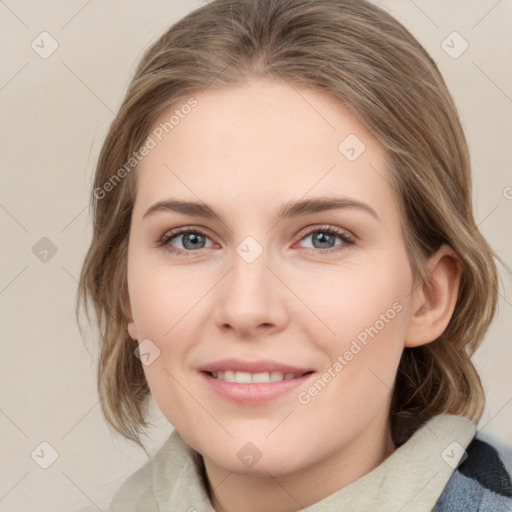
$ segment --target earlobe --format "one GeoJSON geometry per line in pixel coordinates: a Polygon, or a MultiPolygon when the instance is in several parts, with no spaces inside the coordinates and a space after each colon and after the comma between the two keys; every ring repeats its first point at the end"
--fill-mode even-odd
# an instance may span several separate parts
{"type": "Polygon", "coordinates": [[[129,298],[127,294],[126,294],[122,302],[123,312],[127,321],[127,327],[128,333],[131,338],[136,341],[138,340],[138,336],[136,327],[134,322],[129,298]]]}
{"type": "Polygon", "coordinates": [[[427,263],[428,273],[426,279],[413,290],[413,304],[411,316],[405,338],[405,347],[417,347],[431,342],[438,338],[445,330],[453,314],[457,300],[461,274],[461,269],[459,261],[452,248],[445,244],[431,257],[427,263]]]}
{"type": "Polygon", "coordinates": [[[129,322],[127,327],[128,331],[129,334],[132,339],[136,341],[138,340],[137,330],[134,322],[132,321],[130,322],[129,322]]]}

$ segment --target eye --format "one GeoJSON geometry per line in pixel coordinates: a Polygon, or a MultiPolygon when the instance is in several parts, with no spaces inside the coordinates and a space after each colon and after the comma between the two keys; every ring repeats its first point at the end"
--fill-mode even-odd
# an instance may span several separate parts
{"type": "Polygon", "coordinates": [[[333,253],[355,244],[355,240],[343,230],[329,225],[324,226],[320,226],[310,230],[300,239],[303,240],[310,238],[313,245],[313,249],[305,248],[310,252],[317,254],[333,253]],[[336,244],[336,239],[341,240],[341,243],[336,244]]]}
{"type": "Polygon", "coordinates": [[[204,232],[196,228],[190,227],[167,231],[158,243],[158,246],[166,246],[173,254],[188,256],[204,248],[206,241],[210,239],[204,232]],[[180,244],[182,245],[183,249],[174,246],[172,242],[181,239],[180,244]]]}
{"type": "MultiPolygon", "coordinates": [[[[206,243],[210,239],[207,234],[198,228],[190,227],[180,228],[166,232],[157,243],[158,246],[165,247],[174,254],[178,255],[191,256],[198,252],[202,249],[207,248],[206,243]],[[174,246],[177,240],[182,248],[174,246]]],[[[318,226],[302,234],[301,241],[310,237],[314,248],[304,248],[315,254],[324,254],[337,252],[355,244],[355,240],[343,230],[329,225],[318,226]],[[336,239],[341,240],[341,243],[336,243],[336,239]]]]}

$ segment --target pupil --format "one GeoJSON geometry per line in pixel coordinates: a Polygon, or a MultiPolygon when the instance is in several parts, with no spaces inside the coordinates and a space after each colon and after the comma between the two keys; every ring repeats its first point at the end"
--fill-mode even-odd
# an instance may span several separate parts
{"type": "Polygon", "coordinates": [[[197,243],[192,242],[191,246],[187,247],[187,243],[192,239],[196,241],[194,242],[200,242],[200,240],[202,237],[202,235],[192,234],[186,234],[184,238],[183,245],[187,248],[192,248],[192,249],[197,248],[197,243]]]}
{"type": "MultiPolygon", "coordinates": [[[[315,237],[317,241],[321,244],[328,244],[329,240],[333,237],[329,234],[327,233],[318,233],[316,237],[315,237]]],[[[330,247],[330,245],[327,245],[327,247],[330,247]]]]}

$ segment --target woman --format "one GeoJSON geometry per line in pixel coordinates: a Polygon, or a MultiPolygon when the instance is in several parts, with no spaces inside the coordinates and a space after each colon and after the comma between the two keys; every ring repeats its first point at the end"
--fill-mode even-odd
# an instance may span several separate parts
{"type": "Polygon", "coordinates": [[[345,510],[512,510],[511,480],[493,447],[473,437],[484,405],[483,389],[471,359],[494,316],[498,292],[496,256],[477,228],[472,211],[469,153],[455,107],[435,63],[406,29],[384,11],[364,1],[304,0],[215,0],[178,21],[145,54],[103,145],[96,171],[93,195],[94,235],[81,274],[81,299],[91,298],[102,333],[98,381],[104,415],[116,430],[139,444],[150,395],[175,429],[157,455],[125,482],[111,503],[111,512],[134,510],[244,511],[345,510]]]}

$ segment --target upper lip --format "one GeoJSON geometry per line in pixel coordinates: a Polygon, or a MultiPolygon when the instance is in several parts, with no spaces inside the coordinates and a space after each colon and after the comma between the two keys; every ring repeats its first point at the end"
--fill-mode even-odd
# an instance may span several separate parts
{"type": "Polygon", "coordinates": [[[274,372],[272,371],[285,373],[302,374],[313,370],[310,369],[299,367],[279,362],[278,361],[266,360],[246,361],[238,359],[225,359],[213,362],[200,367],[200,371],[210,372],[210,373],[222,371],[243,371],[251,373],[274,372]]]}

